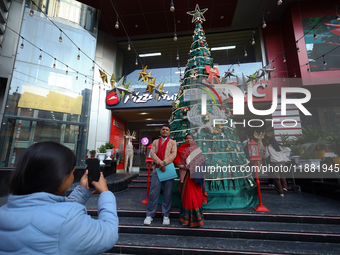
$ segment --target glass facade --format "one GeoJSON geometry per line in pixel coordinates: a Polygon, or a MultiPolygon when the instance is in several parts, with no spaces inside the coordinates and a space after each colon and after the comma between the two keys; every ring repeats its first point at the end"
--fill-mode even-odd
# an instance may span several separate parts
{"type": "Polygon", "coordinates": [[[48,18],[28,2],[24,14],[13,74],[7,99],[6,110],[2,122],[0,143],[1,155],[0,167],[13,167],[25,148],[36,142],[45,141],[54,141],[63,144],[71,149],[77,155],[77,166],[84,165],[87,143],[92,85],[93,73],[92,68],[96,50],[97,10],[75,1],[52,1],[38,1],[39,8],[47,14],[48,18]],[[34,16],[29,16],[31,7],[34,11],[34,16]],[[58,41],[61,35],[62,41],[58,41]],[[79,53],[80,59],[76,59],[79,53]]]}

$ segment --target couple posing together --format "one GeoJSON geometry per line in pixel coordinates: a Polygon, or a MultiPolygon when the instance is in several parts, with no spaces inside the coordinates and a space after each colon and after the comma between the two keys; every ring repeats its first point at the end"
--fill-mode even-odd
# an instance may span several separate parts
{"type": "Polygon", "coordinates": [[[162,205],[163,221],[163,225],[170,225],[170,220],[169,218],[170,214],[171,202],[174,179],[172,179],[161,182],[158,177],[156,170],[158,167],[163,173],[168,165],[175,162],[180,169],[180,178],[181,182],[179,188],[182,204],[179,219],[182,224],[191,227],[198,227],[203,225],[204,221],[202,208],[202,204],[207,203],[207,194],[204,182],[204,173],[195,173],[195,167],[205,165],[205,159],[201,151],[189,133],[185,137],[185,143],[180,146],[177,151],[176,142],[169,137],[171,128],[167,125],[163,125],[160,132],[161,137],[153,141],[150,155],[154,162],[153,171],[149,196],[148,205],[144,222],[145,225],[150,225],[156,212],[162,184],[163,186],[163,200],[162,205]]]}

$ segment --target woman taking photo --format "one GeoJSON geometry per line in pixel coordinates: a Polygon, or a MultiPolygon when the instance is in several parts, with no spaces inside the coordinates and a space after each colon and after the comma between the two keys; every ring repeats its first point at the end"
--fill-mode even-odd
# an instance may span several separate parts
{"type": "Polygon", "coordinates": [[[53,142],[41,142],[32,145],[24,151],[13,173],[10,184],[11,192],[5,205],[0,208],[0,254],[99,254],[106,251],[114,246],[118,239],[118,221],[115,197],[108,189],[106,181],[102,173],[98,182],[92,182],[92,184],[100,194],[98,201],[98,220],[93,219],[87,214],[87,210],[84,205],[92,193],[89,189],[88,178],[88,170],[82,177],[79,184],[67,198],[63,196],[73,182],[76,161],[76,157],[70,149],[60,144],[53,142]]]}
{"type": "Polygon", "coordinates": [[[195,172],[197,166],[205,166],[205,158],[197,144],[193,140],[192,136],[188,133],[185,137],[185,143],[181,145],[178,149],[177,155],[174,161],[180,169],[180,173],[181,183],[179,189],[181,197],[182,202],[182,206],[179,218],[181,223],[188,226],[193,227],[198,227],[204,224],[202,205],[207,203],[207,193],[205,187],[204,177],[204,173],[195,172]]]}

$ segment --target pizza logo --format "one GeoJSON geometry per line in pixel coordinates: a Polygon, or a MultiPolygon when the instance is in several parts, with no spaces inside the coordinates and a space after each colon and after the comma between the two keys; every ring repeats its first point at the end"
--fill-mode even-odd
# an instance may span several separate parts
{"type": "Polygon", "coordinates": [[[108,93],[106,97],[106,101],[107,105],[117,105],[119,103],[119,99],[117,94],[116,91],[112,91],[108,93]]]}

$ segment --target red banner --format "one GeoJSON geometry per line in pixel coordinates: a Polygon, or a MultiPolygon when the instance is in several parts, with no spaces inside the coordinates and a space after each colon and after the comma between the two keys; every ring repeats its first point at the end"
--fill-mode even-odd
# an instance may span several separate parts
{"type": "Polygon", "coordinates": [[[122,120],[113,115],[112,114],[111,129],[110,138],[110,142],[114,144],[115,153],[117,150],[123,150],[123,160],[117,164],[117,170],[120,169],[124,169],[125,149],[125,139],[124,134],[126,131],[127,126],[125,122],[122,120]]]}

